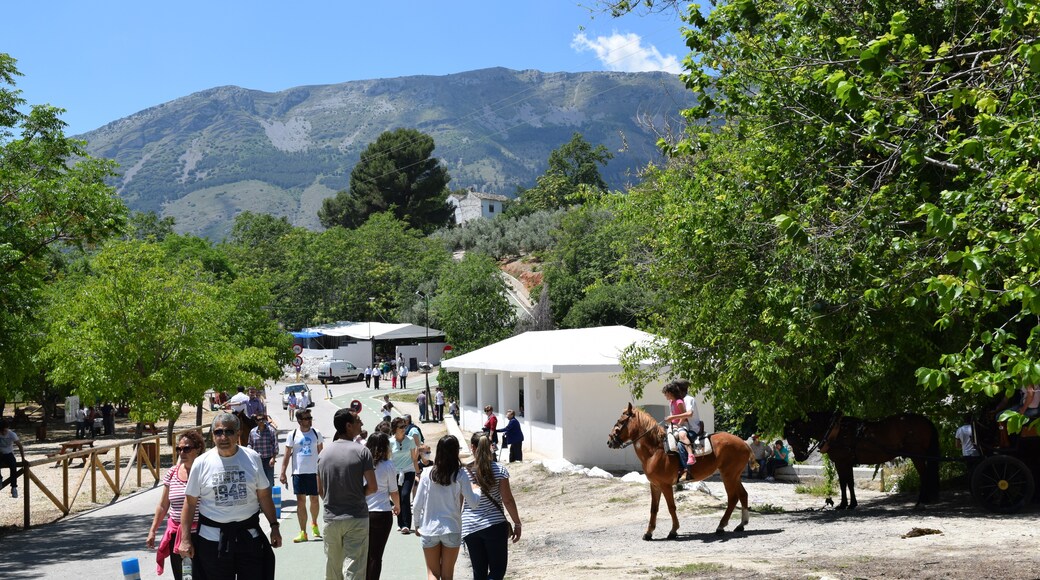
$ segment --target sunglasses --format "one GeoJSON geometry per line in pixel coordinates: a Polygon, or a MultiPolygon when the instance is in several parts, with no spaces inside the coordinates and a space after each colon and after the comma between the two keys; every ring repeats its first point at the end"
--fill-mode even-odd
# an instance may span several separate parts
{"type": "Polygon", "coordinates": [[[214,429],[211,434],[215,437],[228,436],[228,437],[233,436],[237,431],[233,429],[214,429]]]}
{"type": "Polygon", "coordinates": [[[179,452],[181,453],[185,453],[193,450],[196,448],[193,446],[179,446],[174,448],[179,452]]]}

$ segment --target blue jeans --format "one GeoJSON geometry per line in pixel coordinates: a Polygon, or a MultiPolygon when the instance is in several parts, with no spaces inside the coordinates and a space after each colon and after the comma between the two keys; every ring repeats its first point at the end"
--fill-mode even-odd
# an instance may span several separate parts
{"type": "Polygon", "coordinates": [[[399,494],[401,502],[400,510],[398,516],[398,528],[412,528],[411,491],[415,483],[415,472],[410,471],[403,474],[399,494]]]}

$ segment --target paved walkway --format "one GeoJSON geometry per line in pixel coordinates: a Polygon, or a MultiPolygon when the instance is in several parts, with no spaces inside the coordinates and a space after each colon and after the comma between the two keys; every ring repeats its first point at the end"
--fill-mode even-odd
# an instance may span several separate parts
{"type": "MultiPolygon", "coordinates": [[[[156,575],[154,553],[145,548],[144,543],[156,506],[161,496],[161,488],[155,488],[123,498],[112,504],[0,539],[0,577],[7,579],[121,578],[121,561],[126,558],[138,558],[143,579],[160,578],[173,579],[169,568],[161,577],[156,575]]],[[[291,540],[299,531],[294,497],[283,489],[282,533],[285,544],[275,551],[277,564],[276,579],[308,580],[324,578],[325,560],[322,540],[314,540],[294,545],[291,540]]],[[[333,399],[325,400],[321,385],[314,386],[315,405],[313,412],[316,428],[330,439],[334,433],[332,417],[336,410],[357,399],[363,403],[362,418],[366,429],[371,430],[381,419],[378,401],[384,394],[407,393],[416,394],[426,386],[423,375],[416,372],[407,391],[383,389],[366,389],[363,382],[332,386],[333,399]]],[[[383,579],[425,578],[425,566],[418,537],[392,532],[384,557],[383,579]]],[[[287,383],[281,382],[267,390],[269,412],[279,427],[282,440],[295,426],[280,405],[280,386],[287,383]]],[[[463,577],[468,577],[469,562],[462,554],[455,571],[463,577]]],[[[406,403],[397,405],[407,411],[415,411],[415,405],[406,403]]],[[[275,471],[276,479],[280,471],[280,461],[275,471]]]]}

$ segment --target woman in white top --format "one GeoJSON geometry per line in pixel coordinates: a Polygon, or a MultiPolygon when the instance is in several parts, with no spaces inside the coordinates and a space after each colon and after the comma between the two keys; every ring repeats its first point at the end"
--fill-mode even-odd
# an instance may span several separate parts
{"type": "Polygon", "coordinates": [[[420,536],[425,558],[429,580],[452,580],[454,573],[454,568],[462,541],[462,499],[471,507],[476,507],[480,500],[480,494],[473,486],[468,475],[461,467],[459,456],[460,444],[454,436],[448,435],[438,441],[433,467],[423,471],[418,487],[414,508],[416,535],[420,536]]]}
{"type": "Polygon", "coordinates": [[[382,558],[393,524],[393,518],[400,512],[400,499],[398,490],[396,469],[392,461],[388,434],[377,431],[368,437],[365,444],[372,454],[377,484],[377,492],[366,497],[369,511],[369,524],[370,528],[367,576],[368,580],[379,580],[381,572],[382,558]]]}

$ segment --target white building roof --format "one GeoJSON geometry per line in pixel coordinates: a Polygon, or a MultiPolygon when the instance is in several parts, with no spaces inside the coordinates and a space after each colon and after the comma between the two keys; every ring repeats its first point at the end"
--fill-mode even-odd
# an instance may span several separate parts
{"type": "Polygon", "coordinates": [[[404,323],[394,324],[379,322],[340,322],[336,323],[303,329],[308,332],[315,332],[328,336],[349,336],[356,339],[365,340],[418,339],[428,337],[443,337],[443,331],[422,326],[404,323]]]}
{"type": "Polygon", "coordinates": [[[654,335],[623,326],[528,332],[453,358],[442,360],[441,367],[450,371],[472,371],[481,370],[556,374],[569,373],[620,372],[619,356],[624,349],[636,343],[649,343],[658,338],[654,335]]]}

